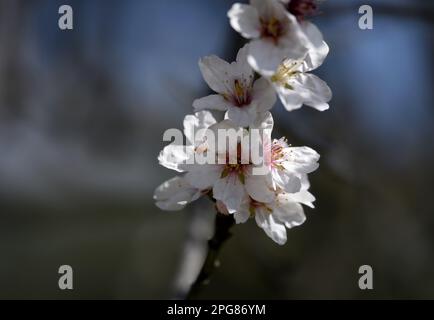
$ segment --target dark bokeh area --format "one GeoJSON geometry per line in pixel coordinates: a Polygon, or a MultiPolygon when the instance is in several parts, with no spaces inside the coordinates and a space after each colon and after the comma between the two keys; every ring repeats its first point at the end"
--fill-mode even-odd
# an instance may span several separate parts
{"type": "MultiPolygon", "coordinates": [[[[60,1],[0,0],[0,298],[67,298],[148,299],[173,297],[177,287],[185,285],[203,253],[201,245],[191,245],[193,240],[203,243],[212,234],[213,205],[204,198],[179,212],[164,212],[155,207],[152,198],[155,187],[176,173],[159,166],[156,157],[163,146],[162,135],[167,128],[181,128],[183,117],[192,111],[192,101],[208,92],[197,65],[199,57],[213,53],[232,60],[244,41],[229,25],[226,13],[235,0],[164,0],[142,1],[88,0],[60,1]],[[74,31],[61,31],[58,27],[58,7],[66,2],[74,8],[74,31]],[[66,263],[74,268],[74,291],[58,290],[58,267],[66,263]]],[[[434,187],[434,92],[434,43],[433,39],[434,7],[431,1],[369,1],[374,10],[374,30],[358,29],[358,7],[366,2],[343,0],[328,0],[321,5],[321,14],[313,18],[331,49],[328,59],[315,73],[328,82],[334,94],[330,110],[322,113],[306,107],[288,114],[279,103],[272,110],[276,123],[274,137],[286,136],[293,145],[308,145],[321,153],[320,169],[311,175],[312,191],[317,198],[315,210],[305,209],[308,219],[303,226],[288,231],[288,243],[281,247],[272,242],[253,222],[233,227],[233,237],[223,246],[218,271],[197,298],[363,298],[434,298],[434,205],[430,200],[434,187]],[[374,290],[363,291],[358,288],[359,265],[370,264],[374,271],[374,290]]]]}

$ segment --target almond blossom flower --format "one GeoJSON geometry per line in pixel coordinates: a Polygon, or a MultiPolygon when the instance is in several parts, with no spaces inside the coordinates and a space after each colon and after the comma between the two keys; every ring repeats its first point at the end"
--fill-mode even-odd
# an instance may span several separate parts
{"type": "Polygon", "coordinates": [[[298,60],[286,59],[277,69],[274,74],[270,74],[269,79],[275,88],[282,103],[287,110],[290,111],[300,108],[304,104],[312,107],[320,111],[328,110],[329,106],[328,103],[332,97],[332,92],[326,83],[318,77],[308,72],[318,67],[319,65],[306,62],[306,60],[298,60]]]}
{"type": "Polygon", "coordinates": [[[245,223],[249,218],[254,217],[257,224],[271,239],[280,245],[286,244],[287,238],[286,227],[287,229],[303,224],[306,219],[302,205],[303,204],[312,208],[315,200],[314,196],[308,191],[309,187],[309,183],[305,175],[302,180],[302,188],[300,192],[296,193],[286,193],[282,191],[277,191],[272,201],[268,202],[260,202],[248,197],[244,198],[240,210],[234,213],[234,217],[237,223],[245,223]]]}
{"type": "Polygon", "coordinates": [[[325,82],[306,72],[314,70],[320,66],[328,54],[329,48],[319,30],[313,23],[303,20],[298,23],[293,15],[285,10],[282,3],[275,0],[252,0],[251,5],[235,4],[228,14],[231,20],[231,25],[246,38],[255,39],[249,45],[249,55],[248,60],[251,65],[259,74],[272,80],[275,88],[283,104],[289,111],[299,108],[304,104],[311,106],[321,111],[329,108],[327,103],[331,98],[331,92],[325,82]],[[270,43],[270,38],[263,30],[263,26],[253,21],[270,21],[265,19],[270,16],[282,18],[274,18],[274,20],[287,27],[292,38],[288,43],[282,42],[279,50],[266,48],[276,46],[274,39],[270,43]],[[286,51],[285,43],[291,48],[296,48],[295,51],[286,51]],[[253,32],[259,28],[260,32],[253,32]],[[263,53],[262,57],[258,52],[263,53]]]}
{"type": "MultiPolygon", "coordinates": [[[[211,114],[205,110],[194,115],[188,115],[183,123],[207,129],[212,132],[220,130],[227,130],[229,135],[234,134],[237,144],[213,144],[217,148],[206,147],[202,148],[204,142],[187,146],[188,152],[180,151],[181,146],[173,145],[166,146],[160,154],[159,159],[161,165],[179,172],[185,172],[183,183],[179,188],[172,187],[182,194],[175,197],[176,201],[180,197],[185,201],[186,194],[191,195],[191,199],[196,199],[198,193],[207,193],[212,191],[212,195],[216,200],[220,200],[227,208],[230,214],[239,209],[242,201],[247,194],[259,201],[269,201],[273,195],[273,191],[267,183],[262,180],[266,177],[253,174],[254,163],[249,160],[251,155],[247,154],[247,161],[243,162],[242,152],[250,152],[250,148],[243,146],[243,142],[248,141],[250,144],[254,137],[249,137],[250,131],[234,125],[231,121],[226,119],[219,123],[206,127],[205,123],[210,124],[214,122],[210,120],[211,114]],[[201,164],[196,162],[192,163],[185,163],[188,158],[197,154],[204,155],[210,155],[214,162],[201,164]],[[239,140],[238,132],[243,137],[248,138],[239,140]],[[235,159],[229,159],[235,154],[235,159]],[[224,158],[224,162],[218,160],[224,158]]],[[[252,124],[251,128],[263,130],[271,129],[273,123],[271,113],[265,113],[252,124]]],[[[189,136],[188,141],[197,141],[197,139],[189,136]]],[[[189,131],[185,129],[185,134],[190,135],[189,131]]],[[[171,205],[174,201],[172,197],[169,202],[171,205]]],[[[156,197],[164,200],[164,196],[156,197]]],[[[179,205],[183,205],[183,203],[174,202],[179,205]]],[[[213,134],[215,138],[219,134],[213,134]]],[[[168,190],[169,186],[163,190],[168,190]]]]}
{"type": "Polygon", "coordinates": [[[186,144],[182,143],[178,144],[174,143],[167,145],[159,154],[158,159],[161,166],[180,172],[184,172],[188,163],[190,163],[196,149],[203,147],[205,136],[205,130],[209,128],[217,122],[211,113],[207,111],[202,111],[194,114],[185,116],[183,123],[183,130],[186,140],[186,144]]]}
{"type": "Polygon", "coordinates": [[[282,3],[277,0],[250,0],[250,5],[237,3],[228,11],[231,26],[245,38],[252,40],[249,45],[248,60],[251,66],[259,73],[275,71],[278,65],[286,58],[292,58],[297,59],[305,55],[307,49],[306,44],[307,40],[296,19],[291,13],[287,12],[282,3]]]}
{"type": "Polygon", "coordinates": [[[271,131],[273,124],[272,115],[268,112],[260,115],[248,130],[235,126],[231,121],[227,119],[210,127],[212,131],[225,130],[230,134],[242,132],[242,138],[238,140],[238,144],[232,144],[220,143],[216,145],[216,156],[219,160],[223,160],[214,165],[198,165],[193,167],[186,174],[186,178],[193,186],[200,187],[199,179],[203,179],[203,176],[210,176],[215,177],[216,172],[218,177],[214,182],[212,186],[212,194],[214,198],[222,203],[226,206],[228,212],[232,213],[239,209],[242,201],[247,195],[259,201],[269,201],[274,195],[269,183],[267,183],[267,175],[255,175],[253,170],[257,165],[252,162],[252,158],[250,144],[262,145],[260,136],[251,136],[251,129],[257,129],[261,131],[267,130],[271,131]],[[235,155],[234,159],[230,158],[235,155]]]}
{"type": "Polygon", "coordinates": [[[258,113],[262,113],[272,108],[276,101],[276,97],[272,87],[264,77],[254,81],[254,71],[247,62],[247,45],[240,49],[235,62],[229,63],[216,56],[210,56],[202,58],[199,62],[199,66],[201,70],[203,77],[211,89],[218,93],[198,99],[193,102],[193,106],[196,111],[207,109],[226,111],[226,117],[235,124],[242,127],[248,126],[255,121],[258,113]]]}
{"type": "Polygon", "coordinates": [[[305,44],[307,48],[307,54],[304,60],[308,67],[312,70],[320,66],[326,57],[329,51],[329,48],[327,44],[323,39],[321,31],[312,23],[304,18],[314,15],[317,11],[319,0],[280,0],[286,7],[289,13],[293,14],[297,18],[299,25],[307,40],[305,44]]]}
{"type": "Polygon", "coordinates": [[[317,163],[320,157],[316,151],[308,147],[295,147],[289,146],[285,138],[273,140],[270,150],[270,157],[268,160],[273,190],[282,190],[288,193],[295,193],[300,191],[302,186],[302,180],[307,174],[316,170],[319,166],[317,163]]]}
{"type": "MultiPolygon", "coordinates": [[[[203,111],[192,115],[187,115],[184,120],[184,134],[186,138],[186,145],[182,144],[181,145],[171,144],[165,147],[160,153],[158,158],[160,165],[179,172],[185,171],[188,161],[192,156],[196,150],[202,146],[204,142],[203,135],[200,135],[201,130],[207,129],[217,122],[209,111],[203,111]]],[[[155,191],[154,196],[155,203],[160,209],[169,211],[180,210],[187,204],[197,199],[202,195],[208,192],[209,190],[197,188],[188,183],[184,177],[177,176],[160,185],[155,191]]]]}

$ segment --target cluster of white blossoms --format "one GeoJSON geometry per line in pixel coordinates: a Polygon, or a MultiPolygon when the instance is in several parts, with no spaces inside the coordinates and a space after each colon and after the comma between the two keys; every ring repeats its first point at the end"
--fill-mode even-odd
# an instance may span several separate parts
{"type": "Polygon", "coordinates": [[[185,117],[184,126],[185,143],[172,143],[165,147],[158,157],[160,164],[181,174],[165,182],[156,189],[154,197],[157,206],[164,210],[179,210],[203,195],[207,195],[215,201],[217,210],[222,214],[232,215],[237,223],[243,223],[254,217],[258,226],[278,244],[284,244],[287,239],[286,228],[300,225],[306,220],[302,205],[313,207],[314,197],[309,191],[309,183],[307,175],[318,168],[319,154],[309,147],[292,147],[284,138],[272,140],[273,119],[270,110],[276,102],[277,95],[286,109],[292,111],[306,105],[321,111],[328,109],[331,91],[325,82],[309,72],[320,66],[330,50],[317,27],[304,18],[316,10],[316,2],[312,0],[250,0],[250,4],[235,3],[228,13],[231,26],[245,38],[250,40],[237,54],[236,61],[229,63],[216,56],[208,56],[200,59],[199,66],[204,79],[214,94],[195,100],[193,106],[196,113],[185,117]],[[209,110],[224,111],[224,120],[218,122],[209,110]],[[260,149],[258,155],[254,146],[260,149]]]}

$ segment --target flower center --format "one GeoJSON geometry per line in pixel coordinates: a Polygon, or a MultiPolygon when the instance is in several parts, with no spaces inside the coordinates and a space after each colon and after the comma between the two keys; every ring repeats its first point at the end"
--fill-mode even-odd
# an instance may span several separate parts
{"type": "Polygon", "coordinates": [[[241,148],[242,148],[241,144],[237,144],[237,163],[230,163],[230,156],[228,152],[226,155],[226,164],[221,174],[220,178],[224,178],[232,174],[237,175],[241,183],[244,184],[245,182],[245,173],[247,169],[250,164],[246,164],[242,163],[242,157],[241,148]]]}
{"type": "Polygon", "coordinates": [[[238,178],[242,184],[245,184],[245,173],[246,165],[240,164],[227,164],[223,170],[220,178],[222,178],[222,179],[228,176],[229,175],[233,174],[238,176],[238,178]]]}
{"type": "Polygon", "coordinates": [[[279,20],[274,17],[271,18],[267,20],[263,18],[260,18],[261,28],[261,37],[266,38],[271,38],[276,45],[277,45],[279,38],[284,34],[284,30],[282,24],[279,20]]]}
{"type": "Polygon", "coordinates": [[[251,103],[251,95],[250,93],[251,85],[249,84],[245,81],[241,81],[237,79],[234,82],[233,92],[231,97],[225,96],[224,96],[226,100],[230,100],[234,105],[238,107],[242,107],[251,103]]]}
{"type": "Polygon", "coordinates": [[[288,89],[293,90],[293,87],[288,83],[291,78],[296,75],[300,73],[300,71],[298,71],[299,65],[300,67],[303,62],[301,61],[284,61],[278,68],[275,74],[272,76],[270,80],[283,86],[288,89]]]}

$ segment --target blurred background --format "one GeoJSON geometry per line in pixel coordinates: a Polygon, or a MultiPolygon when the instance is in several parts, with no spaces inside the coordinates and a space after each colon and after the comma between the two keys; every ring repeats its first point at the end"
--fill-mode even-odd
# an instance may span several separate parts
{"type": "MultiPolygon", "coordinates": [[[[186,285],[203,257],[205,240],[212,235],[214,209],[210,202],[203,199],[178,212],[164,212],[155,207],[152,199],[153,189],[175,173],[158,165],[156,157],[163,146],[162,135],[167,128],[181,128],[183,117],[192,111],[192,100],[209,93],[197,66],[199,57],[214,53],[231,61],[245,41],[229,26],[226,12],[235,1],[223,0],[70,0],[0,0],[0,298],[61,299],[146,299],[171,298],[186,285]],[[74,11],[74,31],[61,31],[58,27],[58,7],[63,4],[70,4],[74,11]],[[74,290],[58,290],[58,267],[65,264],[72,265],[74,272],[74,290]]],[[[320,6],[320,14],[312,19],[322,31],[331,49],[328,59],[315,73],[328,82],[334,93],[330,111],[321,113],[307,107],[289,114],[279,103],[272,110],[276,121],[275,137],[286,136],[293,145],[308,145],[322,155],[320,169],[311,175],[312,191],[317,198],[315,210],[305,209],[308,219],[303,226],[289,231],[287,244],[281,247],[272,242],[253,221],[233,228],[233,236],[224,246],[220,256],[221,265],[208,285],[196,298],[254,298],[277,299],[312,298],[434,298],[434,204],[430,201],[434,188],[434,79],[434,4],[425,0],[376,1],[328,0],[320,6]],[[374,9],[374,30],[358,29],[358,7],[369,3],[374,9]],[[374,290],[360,290],[358,268],[366,263],[374,269],[374,290]]]]}

